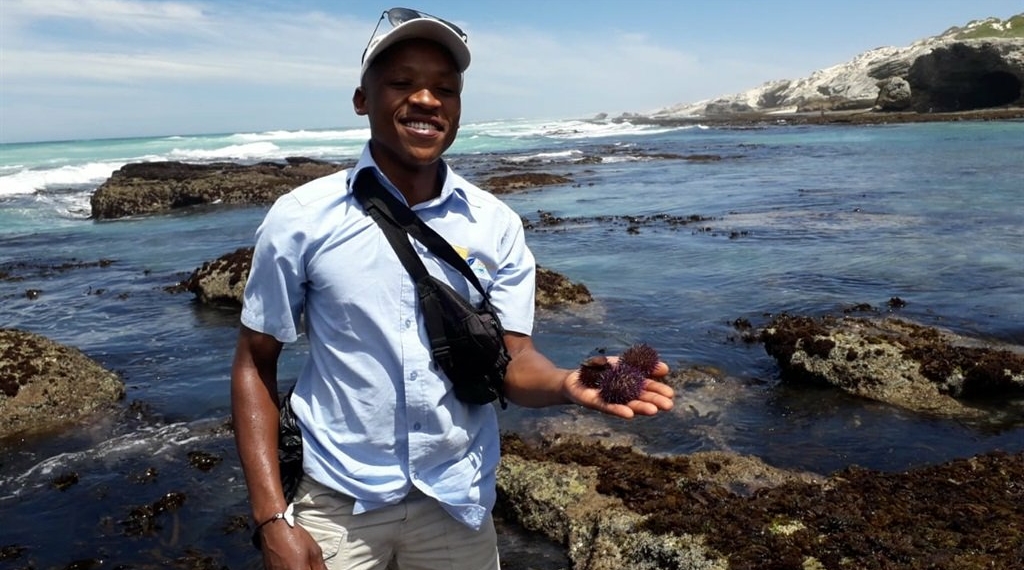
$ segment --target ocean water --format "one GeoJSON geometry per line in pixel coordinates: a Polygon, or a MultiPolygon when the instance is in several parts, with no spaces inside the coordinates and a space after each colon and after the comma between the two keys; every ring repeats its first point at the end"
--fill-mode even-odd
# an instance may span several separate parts
{"type": "MultiPolygon", "coordinates": [[[[1024,450],[1024,401],[993,403],[991,421],[968,423],[928,417],[831,391],[780,385],[776,366],[760,345],[742,342],[733,324],[739,318],[763,325],[773,314],[833,315],[857,304],[986,340],[1024,345],[1024,121],[857,126],[800,126],[781,123],[760,128],[652,127],[572,121],[504,121],[464,126],[448,157],[453,166],[474,181],[515,166],[569,176],[573,183],[503,196],[529,223],[549,214],[566,220],[555,228],[537,225],[526,234],[539,263],[589,287],[596,303],[578,310],[540,311],[534,332],[538,346],[560,364],[571,366],[598,350],[617,351],[638,340],[651,343],[674,368],[714,367],[723,379],[681,386],[673,412],[627,422],[569,408],[502,411],[502,428],[531,437],[559,430],[627,443],[661,455],[719,449],[755,455],[776,466],[825,473],[854,464],[878,470],[900,470],[998,449],[1024,450]],[[660,215],[702,218],[683,225],[668,223],[660,215]],[[907,301],[904,309],[888,309],[893,296],[907,301]],[[628,217],[649,219],[628,232],[628,217]],[[714,155],[718,161],[684,160],[693,155],[714,155]]],[[[170,214],[100,222],[89,219],[89,196],[114,170],[129,162],[160,160],[249,162],[299,156],[341,161],[355,159],[368,133],[365,128],[0,145],[0,276],[0,327],[32,331],[80,349],[124,378],[128,393],[120,412],[60,434],[0,448],[0,545],[23,548],[0,567],[62,568],[82,559],[154,569],[187,559],[209,560],[213,567],[251,568],[256,560],[245,531],[232,531],[234,518],[248,516],[244,486],[225,423],[229,412],[228,376],[238,320],[235,312],[198,305],[189,295],[164,291],[207,261],[250,243],[267,206],[197,208],[170,214]],[[183,506],[145,519],[137,510],[177,491],[185,494],[183,506]],[[188,454],[199,450],[222,458],[209,472],[190,465],[188,454]],[[71,473],[78,482],[60,491],[51,482],[71,473]]],[[[294,379],[306,350],[301,340],[284,351],[281,379],[294,379]]]]}

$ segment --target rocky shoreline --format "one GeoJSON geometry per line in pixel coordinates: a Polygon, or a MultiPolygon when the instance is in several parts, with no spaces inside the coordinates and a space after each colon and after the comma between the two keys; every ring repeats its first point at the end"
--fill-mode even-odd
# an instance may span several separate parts
{"type": "MultiPolygon", "coordinates": [[[[653,457],[634,447],[572,433],[546,432],[530,443],[515,434],[503,434],[496,515],[502,529],[503,567],[512,570],[537,569],[538,552],[544,552],[545,568],[739,570],[771,568],[956,569],[1012,568],[1024,558],[1024,453],[992,452],[891,474],[852,466],[829,474],[792,471],[769,466],[757,457],[722,451],[653,457]]],[[[892,393],[927,393],[929,402],[946,399],[948,406],[915,411],[950,421],[985,413],[968,385],[974,383],[1003,398],[1024,394],[1024,347],[1001,347],[888,318],[832,317],[819,319],[780,317],[758,332],[738,323],[748,342],[763,342],[783,367],[783,382],[809,386],[808,377],[849,391],[854,370],[904,370],[904,374],[869,376],[872,389],[853,392],[913,411],[917,398],[892,397],[892,393]],[[850,356],[851,346],[869,347],[866,366],[850,356]],[[948,357],[969,344],[968,362],[948,357]],[[816,367],[811,361],[828,362],[831,356],[846,366],[816,367]],[[962,382],[958,390],[947,389],[951,380],[962,382]]],[[[165,490],[153,505],[123,505],[115,495],[102,498],[105,511],[132,514],[119,525],[124,538],[158,533],[197,492],[187,485],[165,490]]],[[[0,375],[14,368],[39,373],[23,384],[26,388],[82,378],[76,362],[44,362],[32,370],[7,350],[0,361],[0,375]]],[[[235,461],[228,444],[219,447],[196,445],[171,468],[207,472],[235,461]]],[[[675,369],[665,381],[679,388],[724,380],[712,370],[675,369]]],[[[223,515],[223,533],[246,536],[251,527],[243,504],[223,515]]],[[[79,482],[78,472],[51,473],[41,484],[60,494],[79,482]]],[[[176,560],[174,568],[210,569],[213,558],[195,550],[193,558],[176,560]]],[[[0,560],[16,564],[30,547],[0,544],[0,560]]],[[[26,333],[0,330],[0,347],[22,339],[26,333]]],[[[73,420],[58,418],[64,427],[90,421],[87,413],[73,420]]],[[[133,401],[127,414],[144,413],[145,404],[133,401]]],[[[229,419],[214,429],[229,439],[229,419]]],[[[3,443],[16,446],[16,433],[3,443]]],[[[98,365],[86,361],[84,371],[98,365]]]]}
{"type": "MultiPolygon", "coordinates": [[[[94,192],[91,198],[91,217],[99,221],[134,216],[158,214],[191,207],[217,205],[268,204],[295,186],[351,166],[351,163],[336,163],[301,157],[290,157],[281,162],[193,164],[173,161],[128,164],[118,170],[94,192]]],[[[611,120],[671,127],[700,125],[733,128],[768,128],[781,125],[856,125],[937,122],[1024,120],[1024,107],[1006,107],[970,111],[938,113],[886,112],[873,110],[827,111],[777,114],[769,113],[731,113],[726,115],[670,118],[635,115],[611,120]]],[[[523,164],[513,172],[495,171],[486,173],[478,182],[481,187],[496,194],[515,192],[550,186],[571,184],[572,180],[560,174],[534,171],[531,164],[523,164]]],[[[724,158],[716,155],[654,156],[650,158],[714,161],[724,158]]],[[[582,157],[578,162],[601,161],[600,157],[582,157]]]]}
{"type": "MultiPolygon", "coordinates": [[[[525,529],[537,541],[553,545],[548,568],[612,569],[929,568],[950,569],[1011,568],[1024,558],[1024,453],[994,452],[893,474],[851,467],[829,474],[794,472],[774,468],[756,457],[718,452],[656,458],[628,445],[617,445],[566,433],[547,433],[536,443],[506,433],[500,470],[498,515],[503,526],[525,529]]],[[[759,326],[739,320],[733,324],[741,341],[760,345],[777,362],[781,381],[797,388],[825,386],[943,421],[991,420],[1006,428],[1024,424],[1024,413],[997,418],[987,402],[1024,396],[1024,347],[999,345],[893,317],[902,301],[894,298],[885,309],[853,304],[848,314],[829,316],[779,315],[759,326]]],[[[89,359],[73,359],[71,347],[53,348],[47,339],[15,330],[0,330],[0,409],[4,418],[37,418],[39,425],[14,424],[0,434],[0,446],[16,447],[27,434],[51,434],[88,420],[98,408],[120,405],[124,385],[89,359]],[[95,398],[88,401],[69,389],[86,376],[97,377],[106,390],[92,389],[95,398]],[[46,414],[37,397],[41,392],[65,402],[46,406],[61,413],[46,414]]],[[[96,192],[94,218],[108,219],[227,204],[268,203],[294,185],[336,170],[344,165],[296,158],[282,164],[226,165],[159,163],[126,166],[96,192]]],[[[167,293],[182,295],[182,302],[238,309],[253,249],[241,248],[204,263],[179,282],[166,284],[167,293]]],[[[1024,108],[950,114],[831,112],[784,118],[788,123],[911,122],[929,120],[1020,120],[1024,108]]],[[[594,301],[585,284],[575,283],[544,266],[538,274],[538,309],[574,311],[594,301]]],[[[513,172],[491,172],[480,184],[496,194],[572,184],[571,179],[526,165],[513,172]]],[[[557,231],[571,224],[601,224],[633,231],[645,224],[707,224],[705,219],[653,214],[644,218],[562,219],[542,213],[527,231],[557,231]]],[[[159,526],[160,519],[172,516],[191,493],[190,488],[171,489],[158,503],[136,506],[124,534],[159,526]]],[[[211,470],[230,459],[221,450],[195,448],[181,469],[211,470]]],[[[509,535],[502,538],[503,567],[511,570],[536,568],[529,555],[519,555],[509,535]]],[[[719,380],[710,371],[675,369],[667,380],[678,387],[719,380]]],[[[224,534],[246,534],[251,528],[245,509],[225,514],[224,534]]],[[[776,125],[779,115],[730,117],[729,126],[744,128],[776,125]]],[[[0,544],[0,561],[26,568],[24,546],[0,544]]],[[[47,482],[56,492],[76,484],[77,476],[61,472],[47,482]]],[[[195,559],[177,562],[178,568],[209,568],[198,552],[195,559]]],[[[20,267],[0,269],[0,280],[18,281],[20,267]]],[[[126,510],[115,496],[103,499],[112,513],[126,510]]],[[[655,158],[707,161],[723,158],[700,155],[655,158]]]]}
{"type": "Polygon", "coordinates": [[[1024,120],[1024,107],[1012,106],[999,108],[980,109],[965,111],[924,113],[912,111],[881,111],[874,109],[830,110],[777,113],[753,112],[742,112],[719,115],[710,115],[695,117],[665,117],[634,115],[612,119],[617,122],[627,121],[639,125],[678,126],[703,125],[708,126],[746,128],[755,126],[788,125],[872,125],[944,122],[1024,120]]]}
{"type": "Polygon", "coordinates": [[[996,452],[895,474],[850,467],[825,477],[777,470],[753,458],[715,452],[678,457],[652,457],[627,447],[604,447],[583,441],[548,441],[533,447],[515,437],[507,436],[503,442],[503,460],[499,475],[502,513],[566,546],[572,567],[593,570],[643,569],[736,570],[791,569],[818,570],[839,568],[878,569],[957,569],[1018,568],[1024,559],[1024,453],[1011,454],[996,452]]]}

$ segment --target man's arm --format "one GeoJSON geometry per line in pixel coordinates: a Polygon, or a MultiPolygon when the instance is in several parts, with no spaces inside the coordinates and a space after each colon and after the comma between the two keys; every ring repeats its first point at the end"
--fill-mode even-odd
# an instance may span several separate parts
{"type": "Polygon", "coordinates": [[[273,337],[241,326],[232,368],[231,381],[231,403],[235,438],[249,492],[254,518],[260,523],[286,508],[280,481],[277,451],[279,407],[277,393],[277,363],[283,345],[273,337]]]}
{"type": "MultiPolygon", "coordinates": [[[[231,403],[235,440],[249,493],[254,520],[258,524],[271,519],[287,507],[282,489],[277,453],[279,422],[279,412],[277,392],[277,365],[283,344],[272,336],[254,331],[242,325],[240,331],[231,373],[231,403]]],[[[284,520],[277,520],[262,527],[260,531],[266,568],[324,568],[321,551],[311,537],[300,527],[291,528],[284,520]]]]}
{"type": "MultiPolygon", "coordinates": [[[[598,390],[583,386],[579,380],[579,371],[559,368],[536,349],[530,336],[516,333],[505,333],[505,343],[511,356],[505,379],[506,395],[513,402],[524,407],[540,407],[565,404],[576,404],[623,418],[631,418],[635,415],[655,415],[658,411],[672,409],[674,392],[668,385],[652,379],[647,379],[640,397],[625,405],[608,403],[601,399],[598,390]]],[[[667,365],[660,362],[652,376],[659,378],[664,377],[669,371],[667,365]]]]}

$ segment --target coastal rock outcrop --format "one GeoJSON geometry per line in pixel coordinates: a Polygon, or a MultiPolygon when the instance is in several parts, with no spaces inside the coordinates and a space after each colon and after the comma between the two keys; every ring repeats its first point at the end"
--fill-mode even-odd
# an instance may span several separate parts
{"type": "Polygon", "coordinates": [[[176,287],[193,293],[201,303],[218,306],[241,307],[243,299],[244,289],[251,267],[253,247],[244,247],[207,262],[192,272],[188,278],[176,287]]]}
{"type": "Polygon", "coordinates": [[[760,334],[766,351],[778,361],[783,381],[830,384],[856,395],[885,402],[916,411],[951,417],[978,417],[985,414],[971,402],[1024,395],[1024,347],[998,346],[895,318],[876,319],[828,316],[820,318],[782,315],[775,318],[760,334]]]}
{"type": "Polygon", "coordinates": [[[481,184],[481,188],[485,189],[495,194],[502,194],[544,186],[564,184],[572,182],[570,178],[555,174],[545,173],[526,172],[492,176],[488,178],[481,184]]]}
{"type": "Polygon", "coordinates": [[[923,39],[905,47],[881,47],[864,52],[845,63],[819,70],[804,78],[769,81],[758,87],[739,93],[693,103],[683,103],[642,115],[625,115],[616,119],[637,122],[689,118],[724,118],[747,114],[773,114],[800,113],[859,110],[902,111],[909,107],[919,113],[961,112],[1007,106],[1024,107],[1024,13],[1005,20],[993,18],[971,22],[963,27],[954,27],[937,36],[923,39]],[[909,90],[912,104],[902,108],[903,90],[909,90]],[[906,84],[894,84],[887,80],[901,79],[906,84]],[[895,85],[899,86],[898,92],[885,93],[895,85]]]}
{"type": "Polygon", "coordinates": [[[929,52],[916,58],[905,75],[911,90],[912,107],[919,112],[950,112],[1024,104],[1024,40],[989,39],[985,40],[966,40],[939,45],[929,52]]]}
{"type": "MultiPolygon", "coordinates": [[[[193,293],[199,301],[205,304],[236,308],[241,306],[245,285],[251,266],[253,247],[244,247],[207,262],[192,272],[188,278],[180,283],[168,288],[173,292],[187,291],[193,293]]],[[[562,275],[546,268],[538,267],[536,301],[537,307],[546,308],[561,305],[574,305],[590,303],[593,299],[588,289],[583,284],[575,284],[562,275]]]]}
{"type": "Polygon", "coordinates": [[[719,452],[701,452],[686,456],[654,457],[625,446],[606,446],[578,440],[548,441],[529,446],[516,436],[505,435],[502,442],[502,461],[497,474],[498,513],[565,546],[573,568],[658,570],[669,568],[696,570],[725,570],[735,568],[1010,568],[1019,563],[1024,544],[1019,522],[1024,519],[1024,454],[993,453],[898,473],[883,473],[851,466],[826,477],[774,468],[754,458],[719,452]]]}
{"type": "Polygon", "coordinates": [[[591,303],[593,298],[588,288],[580,283],[574,283],[563,275],[549,269],[538,266],[536,278],[536,297],[535,302],[537,307],[546,308],[562,305],[578,305],[591,303]]]}
{"type": "Polygon", "coordinates": [[[116,171],[91,196],[92,217],[96,219],[110,219],[171,211],[175,209],[204,204],[264,204],[273,202],[277,197],[306,182],[341,170],[344,165],[304,158],[289,158],[282,162],[263,162],[251,165],[232,163],[192,164],[173,161],[127,164],[116,171]]]}
{"type": "MultiPolygon", "coordinates": [[[[291,157],[282,162],[263,162],[255,164],[227,163],[197,164],[174,161],[126,164],[115,172],[91,196],[91,216],[95,219],[113,219],[130,216],[160,213],[193,206],[217,204],[269,204],[283,194],[308,181],[331,174],[352,165],[334,163],[299,157],[291,157]]],[[[546,186],[571,183],[571,179],[561,175],[541,172],[519,172],[490,176],[481,184],[481,188],[500,194],[546,186]]]]}
{"type": "Polygon", "coordinates": [[[876,83],[879,93],[875,102],[875,106],[882,111],[902,111],[907,109],[912,105],[910,84],[901,77],[890,77],[876,83]]]}
{"type": "Polygon", "coordinates": [[[13,329],[0,329],[0,439],[24,433],[34,433],[59,429],[124,397],[124,384],[116,374],[107,370],[75,348],[64,346],[37,334],[13,329]]]}

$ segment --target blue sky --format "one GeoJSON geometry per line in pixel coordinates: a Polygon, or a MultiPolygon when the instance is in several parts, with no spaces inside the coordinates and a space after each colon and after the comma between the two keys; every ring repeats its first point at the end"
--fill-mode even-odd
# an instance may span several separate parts
{"type": "MultiPolygon", "coordinates": [[[[357,82],[360,55],[381,12],[393,4],[358,0],[0,0],[0,142],[8,142],[361,126],[365,121],[351,112],[351,93],[357,82]]],[[[881,45],[904,46],[968,21],[991,16],[1006,18],[1023,10],[1020,0],[865,0],[833,3],[816,0],[706,0],[702,2],[678,0],[403,0],[407,5],[456,22],[466,30],[473,54],[463,99],[463,122],[518,118],[556,119],[589,117],[599,113],[641,112],[743,91],[770,80],[799,78],[881,45]]]]}

